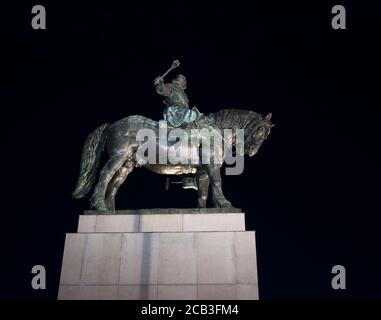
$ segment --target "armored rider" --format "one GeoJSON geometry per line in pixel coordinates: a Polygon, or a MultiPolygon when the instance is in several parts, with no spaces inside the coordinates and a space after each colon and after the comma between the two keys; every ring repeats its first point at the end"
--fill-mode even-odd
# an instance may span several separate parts
{"type": "Polygon", "coordinates": [[[165,97],[164,100],[166,107],[163,113],[164,120],[168,121],[173,127],[190,128],[197,128],[197,121],[202,114],[198,111],[197,107],[189,108],[189,101],[185,92],[187,81],[185,77],[181,74],[177,75],[170,83],[165,83],[164,78],[167,73],[178,66],[179,64],[178,60],[175,60],[169,70],[162,76],[157,77],[154,81],[157,93],[165,97]]]}

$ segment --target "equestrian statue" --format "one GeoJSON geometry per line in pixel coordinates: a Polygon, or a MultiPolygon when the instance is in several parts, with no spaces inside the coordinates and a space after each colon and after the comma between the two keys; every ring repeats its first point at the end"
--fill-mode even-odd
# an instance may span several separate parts
{"type": "MultiPolygon", "coordinates": [[[[83,148],[78,181],[72,196],[76,198],[81,198],[88,194],[95,185],[90,201],[92,209],[103,211],[115,211],[115,198],[119,188],[125,181],[128,176],[135,168],[142,167],[159,174],[182,176],[184,188],[194,187],[198,192],[197,207],[205,208],[208,197],[209,187],[211,187],[213,203],[214,207],[233,207],[222,192],[221,168],[225,160],[226,153],[218,146],[207,152],[203,143],[190,143],[185,146],[181,145],[182,150],[188,148],[191,153],[204,156],[195,161],[175,163],[153,163],[142,159],[139,150],[145,142],[137,137],[142,129],[150,130],[159,136],[160,123],[144,116],[132,115],[117,121],[111,124],[107,123],[101,125],[88,135],[83,148]],[[109,158],[98,173],[101,163],[101,155],[106,150],[109,158]],[[223,161],[216,161],[217,158],[223,161]],[[206,156],[208,161],[204,161],[206,156]]],[[[187,83],[185,76],[178,74],[169,84],[164,81],[165,76],[172,70],[179,66],[179,61],[175,60],[168,71],[154,80],[154,85],[157,93],[164,97],[165,108],[163,115],[168,131],[181,129],[192,138],[193,132],[199,132],[201,141],[203,132],[218,132],[226,144],[233,146],[237,143],[238,137],[236,133],[239,129],[243,134],[242,153],[251,157],[255,155],[270,133],[272,126],[270,113],[264,116],[252,111],[236,109],[225,109],[206,115],[202,114],[196,107],[190,108],[188,98],[185,92],[187,83]],[[223,136],[224,130],[231,130],[232,134],[227,137],[223,136]]],[[[172,141],[162,145],[158,138],[154,142],[157,154],[166,154],[179,147],[172,141]]]]}

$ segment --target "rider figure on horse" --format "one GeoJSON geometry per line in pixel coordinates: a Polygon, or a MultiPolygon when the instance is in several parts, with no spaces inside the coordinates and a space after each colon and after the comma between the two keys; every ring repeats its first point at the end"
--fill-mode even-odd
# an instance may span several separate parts
{"type": "Polygon", "coordinates": [[[189,101],[185,92],[187,81],[185,77],[181,74],[177,75],[170,83],[164,83],[164,78],[167,73],[178,66],[179,63],[176,59],[169,70],[162,76],[157,77],[154,81],[154,85],[156,86],[156,92],[165,97],[164,100],[166,107],[163,114],[164,120],[168,121],[173,127],[190,128],[197,128],[197,121],[202,115],[196,107],[189,109],[189,101]]]}

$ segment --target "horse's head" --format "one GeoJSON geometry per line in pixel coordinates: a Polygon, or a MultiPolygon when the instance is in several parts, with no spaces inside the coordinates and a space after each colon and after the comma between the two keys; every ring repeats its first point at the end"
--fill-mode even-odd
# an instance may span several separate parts
{"type": "Polygon", "coordinates": [[[270,112],[265,118],[256,123],[252,124],[252,128],[248,133],[245,140],[245,153],[251,157],[255,155],[258,151],[262,144],[267,138],[271,132],[271,128],[274,126],[271,122],[271,118],[272,114],[270,112]]]}

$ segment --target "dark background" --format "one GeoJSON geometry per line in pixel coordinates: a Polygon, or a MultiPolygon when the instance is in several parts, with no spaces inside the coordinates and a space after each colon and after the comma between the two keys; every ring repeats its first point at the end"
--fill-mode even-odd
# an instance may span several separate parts
{"type": "MultiPolygon", "coordinates": [[[[256,157],[245,159],[245,171],[241,176],[224,176],[224,188],[227,198],[246,212],[247,229],[256,230],[260,297],[264,299],[308,299],[381,298],[379,230],[380,226],[380,180],[379,133],[380,105],[377,101],[380,87],[379,68],[380,10],[366,2],[280,1],[251,1],[245,4],[236,2],[196,5],[189,1],[157,2],[125,1],[123,5],[107,1],[37,1],[3,9],[1,86],[3,145],[1,243],[1,298],[56,299],[62,258],[65,233],[76,232],[78,216],[88,205],[88,199],[74,200],[71,195],[76,183],[82,146],[87,135],[98,125],[138,113],[159,121],[164,106],[153,88],[153,79],[164,72],[176,58],[182,62],[179,71],[188,77],[188,94],[192,104],[206,114],[226,107],[252,110],[264,114],[271,112],[276,126],[256,157]],[[34,291],[30,285],[32,265],[45,265],[47,272],[47,290],[34,291]],[[32,30],[30,23],[32,18],[31,9],[34,4],[44,4],[47,12],[47,30],[32,30]],[[345,265],[347,273],[347,289],[335,291],[331,287],[331,268],[337,264],[345,265]],[[334,4],[344,4],[347,11],[347,30],[333,30],[331,9],[334,4]]],[[[194,207],[197,193],[176,186],[165,192],[165,177],[140,169],[132,173],[120,190],[117,202],[118,208],[194,207]]]]}

